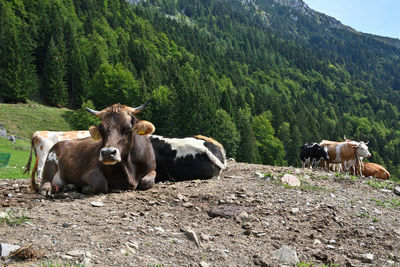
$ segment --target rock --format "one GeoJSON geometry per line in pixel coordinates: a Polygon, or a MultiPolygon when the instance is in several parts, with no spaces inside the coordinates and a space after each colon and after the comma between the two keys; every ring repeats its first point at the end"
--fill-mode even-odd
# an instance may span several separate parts
{"type": "Polygon", "coordinates": [[[229,176],[224,176],[225,178],[236,179],[245,179],[243,178],[245,177],[241,176],[227,175],[229,176]]]}
{"type": "Polygon", "coordinates": [[[200,247],[201,245],[196,233],[195,232],[195,231],[191,229],[188,229],[184,230],[185,233],[187,237],[188,237],[192,240],[196,242],[194,243],[198,244],[196,245],[200,247]]]}
{"type": "Polygon", "coordinates": [[[278,199],[278,203],[283,203],[286,202],[282,199],[278,199]]]}
{"type": "Polygon", "coordinates": [[[291,186],[300,186],[300,180],[294,175],[289,174],[285,174],[281,179],[282,183],[285,183],[291,186]]]}
{"type": "Polygon", "coordinates": [[[70,251],[66,253],[68,256],[75,257],[85,256],[85,251],[83,250],[74,250],[70,251]]]}
{"type": "Polygon", "coordinates": [[[242,222],[247,221],[249,218],[249,216],[247,212],[245,211],[241,212],[241,213],[237,215],[236,220],[242,222]]]}
{"type": "Polygon", "coordinates": [[[332,245],[327,245],[327,248],[329,249],[333,249],[336,248],[332,245]]]}
{"type": "Polygon", "coordinates": [[[364,263],[370,263],[374,260],[374,256],[373,254],[367,253],[368,254],[363,254],[361,257],[361,261],[364,263]]]}
{"type": "Polygon", "coordinates": [[[183,203],[182,206],[188,208],[190,208],[194,206],[193,203],[189,202],[185,202],[187,203],[183,203]]]}
{"type": "Polygon", "coordinates": [[[211,264],[204,261],[203,261],[199,263],[200,267],[211,267],[211,264]]]}
{"type": "Polygon", "coordinates": [[[91,205],[94,207],[102,207],[105,205],[100,201],[94,201],[90,203],[92,204],[91,205]]]}
{"type": "Polygon", "coordinates": [[[21,248],[21,246],[17,245],[16,245],[1,243],[0,246],[0,256],[3,257],[8,257],[10,253],[16,250],[21,248]]]}
{"type": "Polygon", "coordinates": [[[165,230],[161,227],[154,227],[154,229],[162,233],[165,233],[165,230]]]}
{"type": "Polygon", "coordinates": [[[319,239],[315,239],[314,241],[314,245],[319,245],[323,243],[319,240],[319,239]]]}
{"type": "Polygon", "coordinates": [[[201,240],[205,241],[209,241],[214,239],[213,238],[212,236],[201,233],[200,236],[201,240]]]}
{"type": "Polygon", "coordinates": [[[279,249],[279,250],[274,251],[272,254],[277,258],[283,262],[287,264],[294,265],[296,265],[299,261],[296,251],[293,250],[286,246],[284,246],[279,249]]]}
{"type": "Polygon", "coordinates": [[[291,211],[292,214],[295,214],[299,212],[299,208],[292,208],[291,211]]]}
{"type": "Polygon", "coordinates": [[[257,178],[264,178],[264,174],[262,174],[262,173],[257,171],[256,173],[255,171],[254,177],[257,178]]]}
{"type": "Polygon", "coordinates": [[[394,192],[395,194],[400,196],[400,186],[397,186],[394,188],[394,192]]]}
{"type": "Polygon", "coordinates": [[[245,212],[250,213],[255,209],[253,208],[241,206],[218,206],[209,211],[209,216],[214,217],[234,218],[236,218],[240,213],[245,212]]]}
{"type": "Polygon", "coordinates": [[[8,219],[9,218],[9,214],[5,212],[0,212],[0,219],[8,219]]]}
{"type": "Polygon", "coordinates": [[[373,212],[379,215],[382,214],[382,211],[381,211],[376,208],[375,207],[373,211],[375,211],[373,212]]]}
{"type": "Polygon", "coordinates": [[[71,226],[71,224],[66,222],[62,224],[62,227],[67,228],[71,226]]]}

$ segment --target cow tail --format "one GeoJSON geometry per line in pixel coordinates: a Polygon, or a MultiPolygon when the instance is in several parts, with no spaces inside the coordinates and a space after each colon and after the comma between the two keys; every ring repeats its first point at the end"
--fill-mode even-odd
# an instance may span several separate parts
{"type": "Polygon", "coordinates": [[[35,165],[34,166],[31,174],[30,181],[30,189],[35,192],[38,192],[39,189],[37,183],[36,185],[35,176],[38,166],[38,157],[36,157],[35,165]]]}
{"type": "Polygon", "coordinates": [[[208,157],[212,163],[213,163],[222,170],[226,168],[226,166],[225,162],[223,163],[210,151],[206,148],[205,151],[208,157]]]}
{"type": "MultiPolygon", "coordinates": [[[[34,148],[34,143],[35,137],[33,137],[31,141],[31,146],[30,155],[27,163],[25,167],[25,169],[23,173],[24,174],[29,173],[30,171],[32,156],[32,151],[34,148]]],[[[35,154],[36,156],[36,152],[35,150],[35,154]]]]}

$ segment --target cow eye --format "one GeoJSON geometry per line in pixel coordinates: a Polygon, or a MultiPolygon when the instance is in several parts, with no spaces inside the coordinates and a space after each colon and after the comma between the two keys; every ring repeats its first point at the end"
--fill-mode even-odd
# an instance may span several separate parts
{"type": "Polygon", "coordinates": [[[121,132],[124,134],[127,134],[133,129],[129,127],[125,128],[123,128],[121,132]]]}
{"type": "Polygon", "coordinates": [[[98,128],[98,129],[100,133],[104,133],[105,131],[105,129],[103,125],[101,123],[98,128]]]}

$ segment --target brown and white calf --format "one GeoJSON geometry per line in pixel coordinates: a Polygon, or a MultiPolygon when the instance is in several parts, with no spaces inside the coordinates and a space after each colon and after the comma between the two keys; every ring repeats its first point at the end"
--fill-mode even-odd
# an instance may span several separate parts
{"type": "Polygon", "coordinates": [[[390,179],[390,173],[382,166],[378,164],[367,162],[365,162],[362,170],[362,174],[366,177],[370,176],[375,177],[381,179],[390,179]]]}
{"type": "Polygon", "coordinates": [[[352,167],[356,166],[357,163],[360,168],[361,166],[360,162],[361,158],[368,158],[372,155],[368,150],[367,144],[362,141],[358,142],[353,141],[351,142],[338,142],[332,141],[324,140],[318,145],[325,147],[327,147],[329,156],[329,160],[327,162],[327,167],[329,171],[329,164],[332,163],[337,164],[341,163],[344,171],[348,171],[352,167]]]}
{"type": "Polygon", "coordinates": [[[31,141],[31,147],[30,156],[26,165],[25,168],[24,174],[30,172],[31,163],[32,159],[32,152],[33,150],[36,158],[35,163],[31,175],[31,188],[35,189],[36,185],[35,178],[36,171],[38,178],[42,178],[42,173],[46,158],[52,146],[60,141],[78,139],[89,137],[90,135],[89,131],[36,131],[33,135],[31,141]]]}

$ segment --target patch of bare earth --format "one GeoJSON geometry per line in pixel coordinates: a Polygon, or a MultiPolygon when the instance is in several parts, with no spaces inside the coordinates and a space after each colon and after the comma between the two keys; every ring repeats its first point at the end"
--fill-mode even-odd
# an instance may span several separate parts
{"type": "Polygon", "coordinates": [[[365,183],[366,178],[352,179],[342,178],[320,171],[303,170],[290,167],[278,167],[231,162],[218,179],[157,184],[152,190],[115,192],[104,195],[84,196],[75,192],[68,192],[50,200],[36,194],[29,193],[26,180],[0,180],[0,211],[7,211],[15,217],[26,215],[30,221],[11,226],[4,221],[0,226],[0,242],[29,247],[43,253],[43,258],[32,260],[1,259],[0,263],[6,266],[40,266],[42,262],[83,264],[88,266],[280,266],[285,263],[274,255],[277,250],[285,246],[296,252],[300,262],[341,266],[400,266],[400,218],[398,206],[378,204],[393,199],[400,201],[400,197],[389,190],[380,190],[365,183]],[[301,187],[286,187],[279,181],[283,173],[291,173],[299,177],[302,183],[301,187]],[[256,172],[263,173],[266,177],[257,177],[256,172]]]}

